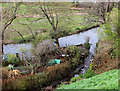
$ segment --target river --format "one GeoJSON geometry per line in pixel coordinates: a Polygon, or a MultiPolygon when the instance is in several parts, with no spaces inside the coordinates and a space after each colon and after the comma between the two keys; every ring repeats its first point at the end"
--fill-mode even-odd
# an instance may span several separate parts
{"type": "MultiPolygon", "coordinates": [[[[86,38],[89,37],[89,43],[91,44],[90,51],[89,49],[90,54],[88,56],[85,60],[85,64],[83,69],[80,69],[83,71],[80,73],[84,74],[86,71],[87,70],[89,69],[90,62],[93,61],[93,57],[95,56],[96,52],[96,44],[99,40],[98,38],[98,34],[97,32],[98,28],[94,28],[87,31],[83,32],[82,32],[78,34],[74,34],[69,36],[59,38],[58,41],[59,39],[59,43],[60,47],[64,47],[72,45],[76,45],[83,44],[86,42],[86,38]]],[[[12,54],[19,53],[21,56],[22,51],[23,52],[30,58],[32,55],[32,50],[31,52],[32,44],[28,43],[29,44],[12,44],[4,45],[4,53],[7,54],[7,53],[12,54]]]]}
{"type": "MultiPolygon", "coordinates": [[[[93,59],[96,53],[96,48],[97,50],[96,45],[96,43],[99,41],[98,36],[98,32],[96,31],[100,28],[94,28],[92,29],[91,29],[87,31],[77,34],[72,35],[65,37],[59,38],[59,43],[60,47],[64,47],[72,45],[76,45],[83,44],[86,42],[86,38],[89,37],[89,42],[91,45],[89,52],[90,52],[88,56],[85,60],[85,64],[83,69],[81,69],[81,73],[84,74],[85,74],[85,73],[89,68],[91,61],[93,61],[93,59]]],[[[78,67],[77,70],[79,69],[78,67]]]]}

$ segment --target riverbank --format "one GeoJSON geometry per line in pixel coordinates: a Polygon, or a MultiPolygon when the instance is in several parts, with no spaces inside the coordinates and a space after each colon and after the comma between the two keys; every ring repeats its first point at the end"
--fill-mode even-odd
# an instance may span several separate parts
{"type": "Polygon", "coordinates": [[[100,40],[98,43],[97,53],[96,54],[95,58],[93,62],[93,64],[95,68],[95,72],[96,74],[100,74],[107,71],[115,69],[118,69],[120,64],[118,60],[118,58],[115,54],[114,51],[113,42],[105,40],[100,40]]]}
{"type": "Polygon", "coordinates": [[[80,75],[77,76],[79,77],[76,77],[72,78],[74,82],[73,83],[67,82],[65,82],[59,85],[57,88],[58,91],[60,90],[67,89],[65,90],[70,89],[118,89],[118,84],[119,80],[118,76],[119,64],[120,66],[118,59],[118,58],[114,53],[114,51],[113,42],[111,41],[101,39],[97,44],[97,52],[95,56],[94,60],[91,64],[91,67],[94,71],[96,75],[92,77],[87,79],[83,78],[82,79],[80,75]],[[106,83],[107,85],[107,86],[105,85],[106,83]],[[111,79],[113,80],[110,80],[111,79]]]}
{"type": "Polygon", "coordinates": [[[118,70],[112,70],[107,72],[106,72],[99,75],[94,76],[90,78],[78,81],[68,85],[61,85],[61,87],[58,87],[56,91],[59,91],[65,89],[63,90],[73,89],[77,89],[75,90],[80,89],[118,89],[118,81],[119,83],[118,78],[118,70]]]}
{"type": "MultiPolygon", "coordinates": [[[[53,86],[53,87],[59,84],[59,80],[61,84],[61,81],[66,80],[71,80],[69,79],[73,76],[74,72],[73,72],[76,66],[84,62],[85,57],[88,55],[88,50],[80,46],[80,47],[75,46],[71,46],[66,49],[62,51],[67,51],[62,53],[64,53],[65,55],[65,52],[67,56],[68,55],[67,52],[71,54],[68,54],[71,56],[67,57],[63,57],[61,56],[60,58],[60,55],[58,56],[61,61],[61,63],[59,64],[55,64],[51,66],[47,67],[45,66],[42,73],[41,71],[43,70],[39,70],[41,68],[36,69],[40,71],[37,72],[39,73],[36,73],[32,75],[31,75],[27,73],[29,75],[25,75],[26,76],[25,79],[21,80],[21,78],[24,78],[24,75],[22,76],[12,80],[11,79],[7,79],[7,81],[11,83],[11,82],[15,83],[11,85],[14,87],[10,87],[11,89],[14,88],[12,89],[18,88],[16,89],[22,88],[23,85],[23,88],[27,88],[27,87],[29,84],[29,88],[34,89],[37,85],[37,89],[43,89],[41,88],[47,86],[49,86],[51,83],[53,86]],[[32,78],[35,82],[36,83],[32,82],[31,81],[32,78]],[[19,86],[16,85],[18,85],[17,82],[20,82],[19,86]],[[22,83],[27,82],[28,84],[24,84],[22,83]],[[73,52],[75,52],[77,53],[73,55],[73,52]],[[35,86],[31,84],[36,84],[36,86],[35,86]],[[40,87],[39,87],[40,85],[40,83],[42,87],[40,87]],[[37,76],[37,80],[36,78],[37,76]],[[54,85],[53,83],[54,81],[54,85]],[[78,55],[80,56],[77,56],[78,55]]],[[[56,59],[56,54],[49,53],[49,56],[46,56],[50,59],[49,60],[52,58],[53,60],[54,56],[56,59]]],[[[5,84],[4,82],[3,86],[4,90],[6,87],[4,87],[5,86],[4,84],[10,85],[11,86],[8,82],[7,84],[5,79],[5,84]]],[[[22,70],[26,71],[25,70],[22,66],[21,70],[24,71],[22,70]]],[[[6,76],[4,73],[3,77],[6,76]]],[[[35,60],[36,62],[38,61],[36,60],[35,60]]]]}
{"type": "MultiPolygon", "coordinates": [[[[86,31],[89,31],[91,29],[99,27],[100,25],[97,24],[97,25],[94,25],[83,29],[78,29],[75,32],[72,32],[68,34],[61,37],[66,37],[66,36],[74,35],[74,34],[79,34],[79,33],[82,33],[86,31]]],[[[4,45],[7,45],[7,44],[15,44],[20,42],[15,42],[14,40],[6,40],[3,42],[4,45]]],[[[32,40],[28,42],[25,42],[25,43],[28,43],[31,42],[32,40]]],[[[32,35],[30,35],[31,37],[32,35]]],[[[23,41],[22,43],[24,43],[23,41]]],[[[18,39],[19,39],[19,38],[18,39]]],[[[17,40],[16,40],[17,41],[17,40]]],[[[19,40],[18,40],[19,41],[19,40]]],[[[21,40],[22,41],[22,40],[21,40]]]]}

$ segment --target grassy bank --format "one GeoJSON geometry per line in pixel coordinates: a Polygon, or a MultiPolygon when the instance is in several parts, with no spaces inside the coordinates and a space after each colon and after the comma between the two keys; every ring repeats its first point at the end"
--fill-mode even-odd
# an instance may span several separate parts
{"type": "Polygon", "coordinates": [[[102,74],[98,75],[95,76],[84,80],[78,81],[69,85],[65,85],[61,87],[58,88],[58,90],[64,89],[68,90],[66,89],[118,89],[118,70],[112,70],[107,72],[106,72],[102,74]]]}

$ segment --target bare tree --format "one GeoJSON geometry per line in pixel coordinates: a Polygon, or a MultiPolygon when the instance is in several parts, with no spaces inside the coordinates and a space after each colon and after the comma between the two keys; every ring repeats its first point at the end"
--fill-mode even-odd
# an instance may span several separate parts
{"type": "Polygon", "coordinates": [[[9,8],[8,6],[9,9],[5,9],[3,11],[3,18],[7,19],[6,20],[2,30],[2,54],[4,54],[3,47],[3,43],[4,39],[5,31],[8,27],[8,26],[12,24],[12,22],[16,19],[16,15],[17,11],[18,8],[21,3],[20,1],[19,3],[15,3],[15,7],[9,8]],[[9,12],[9,15],[10,14],[9,16],[7,12],[9,12]],[[12,9],[14,10],[9,10],[12,9]],[[12,11],[10,12],[8,11],[12,11]]]}
{"type": "Polygon", "coordinates": [[[52,28],[52,29],[50,30],[54,32],[56,36],[55,37],[57,45],[58,43],[59,45],[58,40],[57,32],[60,26],[59,27],[60,23],[60,17],[64,15],[65,17],[68,16],[69,16],[70,12],[68,15],[67,11],[68,13],[68,11],[71,12],[70,11],[68,6],[63,3],[49,2],[40,2],[38,3],[34,3],[27,5],[27,2],[26,4],[30,11],[31,9],[29,8],[33,7],[32,10],[32,11],[34,14],[38,14],[39,15],[39,19],[38,20],[42,17],[46,17],[47,21],[48,21],[52,28]],[[34,6],[38,7],[40,8],[35,9],[34,6]]]}
{"type": "Polygon", "coordinates": [[[24,42],[25,40],[22,34],[18,31],[11,25],[13,30],[18,33],[18,34],[23,40],[24,42]]]}
{"type": "Polygon", "coordinates": [[[2,31],[1,33],[2,27],[2,25],[1,21],[2,15],[1,17],[2,13],[2,8],[0,4],[0,65],[1,65],[2,53],[2,36],[1,35],[2,31]]]}
{"type": "Polygon", "coordinates": [[[58,16],[57,12],[54,12],[54,14],[50,8],[48,8],[50,7],[45,4],[44,5],[44,6],[40,4],[40,7],[42,11],[48,20],[51,25],[53,30],[56,31],[57,31],[57,27],[59,22],[58,21],[58,16]]]}
{"type": "Polygon", "coordinates": [[[106,19],[106,13],[110,12],[113,8],[114,6],[114,2],[110,2],[110,0],[107,1],[109,2],[96,2],[94,5],[96,6],[93,8],[97,8],[93,11],[95,11],[94,14],[96,16],[98,16],[98,20],[94,20],[95,22],[99,22],[103,24],[105,23],[106,19]]]}
{"type": "Polygon", "coordinates": [[[114,2],[110,2],[110,0],[107,2],[102,2],[96,3],[96,9],[97,7],[96,13],[101,19],[102,17],[103,23],[106,21],[106,13],[110,12],[114,6],[114,2]]]}
{"type": "Polygon", "coordinates": [[[84,18],[88,20],[88,22],[93,23],[97,22],[101,24],[104,24],[106,20],[106,14],[108,13],[114,8],[115,4],[114,2],[110,2],[110,0],[107,1],[109,2],[94,2],[92,8],[89,8],[87,11],[90,17],[87,16],[84,18]],[[92,17],[94,18],[91,18],[92,17]],[[96,17],[96,18],[95,19],[95,17],[96,17]]]}

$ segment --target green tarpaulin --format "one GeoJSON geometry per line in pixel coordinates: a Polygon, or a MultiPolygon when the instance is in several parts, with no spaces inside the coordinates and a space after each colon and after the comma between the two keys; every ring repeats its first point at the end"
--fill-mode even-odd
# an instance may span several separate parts
{"type": "Polygon", "coordinates": [[[57,59],[53,59],[55,60],[50,60],[48,63],[49,66],[55,64],[60,64],[61,60],[57,59]]]}

